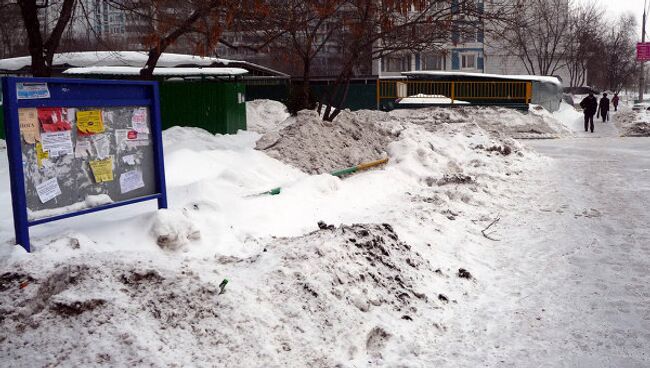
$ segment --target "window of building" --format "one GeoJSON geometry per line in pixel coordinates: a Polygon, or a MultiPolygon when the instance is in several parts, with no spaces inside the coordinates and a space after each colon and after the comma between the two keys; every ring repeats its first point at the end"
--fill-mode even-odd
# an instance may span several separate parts
{"type": "Polygon", "coordinates": [[[383,57],[381,60],[381,68],[382,72],[396,72],[411,71],[411,55],[407,55],[405,56],[393,56],[383,57]]]}
{"type": "Polygon", "coordinates": [[[474,54],[461,54],[461,69],[475,69],[476,67],[476,55],[474,54]]]}
{"type": "Polygon", "coordinates": [[[445,70],[445,57],[442,55],[430,53],[422,54],[422,63],[421,70],[445,70]]]}

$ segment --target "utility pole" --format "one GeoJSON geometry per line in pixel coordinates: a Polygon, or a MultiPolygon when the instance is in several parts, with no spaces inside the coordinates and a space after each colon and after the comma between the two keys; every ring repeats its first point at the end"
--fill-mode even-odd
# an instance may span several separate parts
{"type": "MultiPolygon", "coordinates": [[[[644,63],[645,62],[641,61],[640,69],[639,90],[639,102],[643,101],[644,97],[645,87],[645,76],[644,63]]],[[[646,18],[647,0],[644,0],[644,9],[642,23],[642,38],[641,42],[644,43],[646,34],[646,18]]]]}

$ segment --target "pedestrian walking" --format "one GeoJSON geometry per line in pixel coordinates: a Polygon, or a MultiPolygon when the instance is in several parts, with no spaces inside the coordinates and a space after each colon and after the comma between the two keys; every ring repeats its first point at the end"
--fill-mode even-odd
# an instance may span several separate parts
{"type": "Polygon", "coordinates": [[[615,93],[612,99],[612,102],[615,109],[615,111],[617,111],[618,103],[619,105],[619,100],[618,93],[615,93]]]}
{"type": "Polygon", "coordinates": [[[593,133],[594,129],[594,115],[596,114],[598,106],[598,101],[594,95],[593,92],[589,92],[589,95],[580,102],[580,106],[583,110],[584,115],[584,119],[585,133],[589,130],[593,133]]]}
{"type": "Polygon", "coordinates": [[[598,107],[597,117],[602,117],[604,123],[608,120],[608,116],[610,107],[610,101],[607,97],[607,93],[603,93],[603,96],[600,101],[598,107]]]}

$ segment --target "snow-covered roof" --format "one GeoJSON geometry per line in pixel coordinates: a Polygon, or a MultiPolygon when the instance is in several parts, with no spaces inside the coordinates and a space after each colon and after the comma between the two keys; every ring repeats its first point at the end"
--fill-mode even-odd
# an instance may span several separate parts
{"type": "Polygon", "coordinates": [[[420,75],[425,76],[447,76],[451,77],[456,76],[470,77],[485,78],[494,78],[514,80],[536,81],[556,84],[561,87],[562,83],[557,77],[551,76],[523,75],[513,75],[491,74],[482,73],[460,72],[438,71],[413,71],[409,72],[404,72],[401,74],[408,76],[416,76],[420,75]]]}
{"type": "MultiPolygon", "coordinates": [[[[240,68],[220,68],[214,67],[198,68],[192,67],[170,68],[166,68],[156,67],[153,73],[156,76],[237,76],[247,74],[247,70],[240,68]]],[[[90,67],[83,67],[71,68],[64,71],[63,74],[86,75],[139,75],[141,67],[117,66],[92,66],[90,67]]]]}
{"type": "MultiPolygon", "coordinates": [[[[146,63],[148,56],[148,52],[130,51],[91,51],[85,52],[58,53],[54,55],[53,61],[53,65],[67,65],[79,67],[98,66],[124,66],[143,67],[146,63]]],[[[163,53],[158,61],[157,66],[162,67],[174,67],[180,65],[188,65],[207,66],[211,65],[215,62],[225,64],[232,62],[232,60],[191,55],[168,53],[163,53]]],[[[20,57],[0,60],[0,69],[13,71],[18,70],[31,65],[31,56],[20,57]]]]}
{"type": "MultiPolygon", "coordinates": [[[[143,51],[86,51],[83,52],[58,53],[54,55],[53,62],[53,66],[57,67],[135,67],[142,68],[148,59],[148,53],[143,51]]],[[[169,68],[181,66],[206,67],[219,65],[226,66],[234,62],[239,66],[250,66],[252,70],[262,70],[274,75],[283,76],[287,75],[272,69],[256,64],[244,61],[233,60],[211,57],[204,57],[193,55],[169,53],[162,53],[156,67],[165,68],[169,68]]],[[[24,68],[31,66],[31,56],[26,56],[0,60],[0,70],[9,71],[18,71],[24,68]]]]}

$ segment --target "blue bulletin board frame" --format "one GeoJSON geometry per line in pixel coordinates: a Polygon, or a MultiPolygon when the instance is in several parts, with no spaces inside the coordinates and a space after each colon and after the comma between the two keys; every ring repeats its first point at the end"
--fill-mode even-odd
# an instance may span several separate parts
{"type": "Polygon", "coordinates": [[[5,77],[2,81],[2,89],[4,93],[4,122],[9,168],[13,216],[16,242],[29,252],[31,248],[29,232],[30,227],[46,223],[146,201],[157,200],[158,208],[167,208],[167,197],[165,181],[159,91],[157,82],[143,81],[124,81],[54,78],[5,77]],[[155,194],[112,203],[64,214],[31,221],[28,217],[23,164],[18,110],[22,108],[63,107],[98,107],[145,106],[150,109],[151,138],[152,142],[155,180],[155,194]],[[36,94],[18,99],[17,87],[18,83],[39,84],[47,85],[47,97],[36,94]]]}

